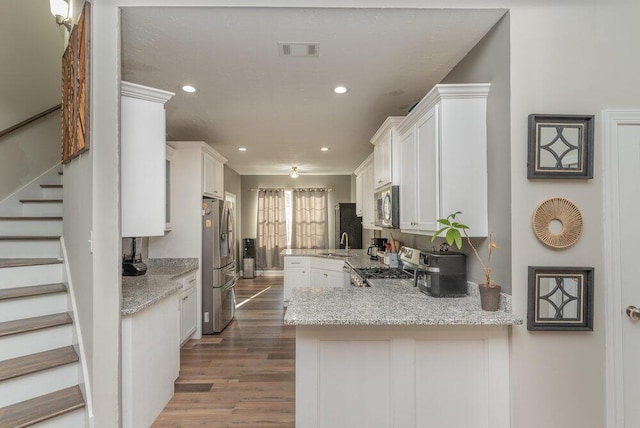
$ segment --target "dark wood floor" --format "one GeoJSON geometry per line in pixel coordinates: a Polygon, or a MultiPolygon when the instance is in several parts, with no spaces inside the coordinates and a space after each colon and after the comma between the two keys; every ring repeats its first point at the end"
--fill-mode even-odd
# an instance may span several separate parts
{"type": "Polygon", "coordinates": [[[284,312],[282,304],[283,277],[256,278],[238,280],[236,291],[238,305],[245,301],[237,310],[236,318],[220,335],[206,336],[202,339],[189,341],[181,350],[181,366],[180,375],[176,382],[174,396],[154,423],[153,427],[294,427],[295,371],[295,329],[281,325],[284,312]]]}

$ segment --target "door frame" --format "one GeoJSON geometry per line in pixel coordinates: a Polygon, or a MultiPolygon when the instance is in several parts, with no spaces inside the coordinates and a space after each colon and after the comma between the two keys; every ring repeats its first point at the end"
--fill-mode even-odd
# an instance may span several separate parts
{"type": "Polygon", "coordinates": [[[607,428],[624,428],[624,409],[622,341],[622,318],[620,314],[621,290],[620,275],[620,249],[615,243],[621,239],[619,215],[617,210],[620,200],[618,176],[619,171],[618,158],[618,127],[622,125],[640,125],[640,110],[604,110],[602,114],[603,200],[604,227],[603,234],[604,243],[605,307],[606,361],[606,414],[607,428]]]}

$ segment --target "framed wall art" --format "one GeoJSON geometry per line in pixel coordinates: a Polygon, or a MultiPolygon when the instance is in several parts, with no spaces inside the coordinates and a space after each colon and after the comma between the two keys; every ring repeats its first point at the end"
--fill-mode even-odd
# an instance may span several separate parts
{"type": "Polygon", "coordinates": [[[61,153],[62,162],[66,163],[89,149],[90,143],[90,102],[89,98],[90,90],[90,3],[85,2],[77,24],[72,29],[67,47],[62,58],[62,100],[61,153]]]}
{"type": "Polygon", "coordinates": [[[593,331],[593,285],[594,267],[551,267],[529,266],[528,277],[528,305],[527,328],[531,331],[539,330],[544,331],[593,331]]]}
{"type": "Polygon", "coordinates": [[[594,115],[553,115],[531,114],[529,118],[528,135],[528,159],[527,178],[534,179],[564,178],[587,179],[593,178],[594,115]]]}

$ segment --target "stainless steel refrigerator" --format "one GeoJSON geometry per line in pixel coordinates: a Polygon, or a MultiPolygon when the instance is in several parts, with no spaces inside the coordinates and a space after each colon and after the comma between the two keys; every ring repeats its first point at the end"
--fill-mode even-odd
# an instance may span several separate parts
{"type": "Polygon", "coordinates": [[[216,199],[204,198],[202,206],[202,227],[203,231],[202,260],[202,334],[209,334],[220,333],[234,317],[236,301],[235,296],[236,268],[236,246],[234,228],[234,207],[232,203],[216,199]]]}

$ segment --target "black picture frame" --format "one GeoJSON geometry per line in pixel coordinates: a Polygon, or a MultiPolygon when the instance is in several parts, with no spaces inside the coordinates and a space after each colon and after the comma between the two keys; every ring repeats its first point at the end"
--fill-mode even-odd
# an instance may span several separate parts
{"type": "Polygon", "coordinates": [[[593,331],[593,289],[594,267],[566,267],[528,266],[528,302],[527,329],[531,331],[593,331]]]}
{"type": "Polygon", "coordinates": [[[527,179],[593,179],[594,115],[562,115],[530,114],[528,128],[528,154],[527,179]]]}

